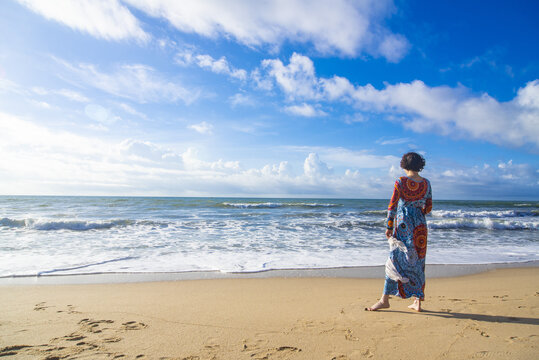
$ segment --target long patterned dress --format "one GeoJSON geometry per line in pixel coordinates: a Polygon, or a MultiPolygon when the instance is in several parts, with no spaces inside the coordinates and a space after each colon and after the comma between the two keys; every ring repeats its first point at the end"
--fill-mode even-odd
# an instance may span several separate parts
{"type": "Polygon", "coordinates": [[[400,276],[402,280],[393,280],[386,275],[384,294],[400,296],[404,299],[413,296],[424,300],[425,276],[425,259],[427,247],[427,225],[425,217],[432,209],[432,192],[430,182],[425,178],[421,181],[415,181],[407,177],[403,176],[396,180],[392,197],[388,208],[387,229],[393,229],[393,237],[402,242],[404,246],[394,248],[390,253],[389,259],[400,276]]]}

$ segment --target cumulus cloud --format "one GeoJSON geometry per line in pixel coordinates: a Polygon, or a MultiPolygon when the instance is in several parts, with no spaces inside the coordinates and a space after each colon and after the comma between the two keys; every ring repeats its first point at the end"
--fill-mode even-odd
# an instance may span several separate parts
{"type": "Polygon", "coordinates": [[[221,1],[217,0],[200,1],[194,0],[175,1],[159,0],[149,2],[142,0],[126,0],[124,1],[151,16],[168,20],[174,27],[183,32],[194,33],[214,39],[221,37],[234,39],[239,43],[252,47],[266,46],[271,49],[278,48],[285,42],[312,44],[320,54],[336,54],[346,56],[357,56],[363,53],[384,57],[389,61],[398,61],[405,55],[409,46],[405,37],[394,33],[385,26],[385,19],[392,14],[394,7],[392,0],[364,0],[360,1],[346,0],[281,0],[264,2],[244,0],[221,1]]]}
{"type": "Polygon", "coordinates": [[[470,94],[469,90],[461,87],[453,88],[443,86],[435,87],[429,87],[421,81],[416,81],[406,84],[387,85],[385,89],[379,90],[375,89],[371,86],[357,87],[349,94],[356,106],[368,109],[374,108],[379,111],[406,115],[403,125],[417,132],[433,131],[446,135],[464,136],[500,144],[520,146],[529,143],[539,146],[539,107],[534,106],[532,99],[539,86],[539,81],[535,80],[527,84],[519,90],[517,95],[513,100],[506,102],[499,102],[487,94],[477,95],[470,94]]]}
{"type": "Polygon", "coordinates": [[[386,169],[392,166],[399,166],[400,158],[390,155],[378,155],[366,150],[352,150],[341,147],[324,147],[318,146],[314,147],[296,146],[285,147],[290,151],[301,153],[309,153],[320,154],[325,159],[333,164],[351,168],[372,169],[386,169]]]}
{"type": "Polygon", "coordinates": [[[315,153],[310,153],[304,162],[304,172],[307,177],[316,179],[322,177],[326,176],[332,173],[332,169],[325,163],[319,159],[319,156],[315,153]]]}
{"type": "Polygon", "coordinates": [[[146,42],[150,37],[141,27],[139,22],[127,8],[116,0],[58,0],[52,1],[30,0],[17,0],[22,4],[31,10],[50,20],[53,20],[76,30],[87,33],[95,37],[107,40],[115,40],[134,39],[141,42],[146,42]]]}
{"type": "Polygon", "coordinates": [[[324,111],[317,109],[311,105],[309,104],[304,103],[300,105],[293,105],[285,107],[285,111],[291,114],[301,116],[308,117],[323,116],[327,115],[324,111]]]}
{"type": "Polygon", "coordinates": [[[194,130],[199,133],[208,135],[212,133],[213,129],[213,125],[210,124],[204,121],[203,122],[196,124],[189,125],[188,128],[194,130]]]}
{"type": "Polygon", "coordinates": [[[274,79],[277,84],[290,99],[304,98],[305,99],[319,99],[321,94],[318,80],[315,74],[315,69],[314,64],[310,58],[293,52],[288,65],[284,65],[282,61],[278,59],[267,59],[262,61],[261,68],[267,71],[267,75],[270,79],[274,79]]]}
{"type": "Polygon", "coordinates": [[[441,86],[431,87],[418,79],[409,83],[388,84],[382,89],[378,89],[371,85],[354,85],[348,79],[338,76],[327,78],[317,77],[313,63],[308,57],[294,53],[291,57],[288,65],[284,65],[280,60],[264,60],[260,66],[266,70],[266,79],[276,83],[289,100],[301,98],[305,100],[330,102],[335,101],[343,102],[363,111],[385,114],[388,119],[394,119],[394,115],[399,115],[398,120],[406,127],[416,132],[434,132],[446,135],[461,136],[484,140],[498,144],[520,146],[529,143],[539,146],[539,80],[532,81],[519,89],[514,99],[502,103],[487,94],[474,95],[469,89],[462,86],[455,87],[441,86]]]}
{"type": "Polygon", "coordinates": [[[232,172],[240,170],[240,165],[239,161],[225,161],[221,159],[212,162],[208,161],[200,160],[198,152],[195,148],[189,148],[185,152],[181,154],[185,168],[188,170],[209,170],[221,172],[232,172]]]}
{"type": "Polygon", "coordinates": [[[488,164],[477,165],[473,166],[458,166],[442,171],[438,170],[428,172],[428,177],[433,184],[434,188],[438,187],[445,197],[473,199],[477,198],[492,199],[494,195],[499,198],[503,198],[512,199],[519,198],[528,200],[536,198],[539,194],[537,190],[537,184],[539,184],[539,171],[529,164],[523,163],[515,163],[511,160],[506,161],[499,161],[497,165],[492,166],[488,164]],[[439,184],[444,186],[436,186],[439,184]]]}
{"type": "Polygon", "coordinates": [[[211,56],[207,54],[197,54],[189,49],[185,49],[175,55],[176,64],[184,66],[194,64],[202,68],[218,74],[222,74],[241,80],[247,80],[247,74],[246,70],[232,67],[223,55],[220,59],[215,59],[211,56]]]}
{"type": "Polygon", "coordinates": [[[115,96],[132,100],[140,103],[157,102],[176,102],[180,100],[186,104],[190,104],[198,98],[200,94],[199,90],[190,89],[185,88],[176,81],[171,80],[151,67],[146,65],[138,64],[129,64],[118,66],[111,72],[102,72],[93,64],[82,63],[75,65],[59,59],[55,59],[60,63],[66,67],[71,73],[74,76],[84,83],[115,96]]]}

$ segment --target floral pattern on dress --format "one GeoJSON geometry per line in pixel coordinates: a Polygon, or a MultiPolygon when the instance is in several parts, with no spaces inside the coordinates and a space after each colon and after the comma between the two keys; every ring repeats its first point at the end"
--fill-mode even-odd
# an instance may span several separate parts
{"type": "Polygon", "coordinates": [[[404,176],[396,180],[393,193],[388,208],[387,227],[393,230],[393,236],[404,243],[407,251],[405,252],[398,248],[391,251],[389,257],[398,272],[403,278],[407,278],[408,282],[399,281],[392,294],[404,298],[413,296],[424,300],[425,274],[425,259],[427,247],[428,230],[425,216],[432,210],[432,189],[429,181],[425,178],[421,181],[416,181],[404,176]]]}

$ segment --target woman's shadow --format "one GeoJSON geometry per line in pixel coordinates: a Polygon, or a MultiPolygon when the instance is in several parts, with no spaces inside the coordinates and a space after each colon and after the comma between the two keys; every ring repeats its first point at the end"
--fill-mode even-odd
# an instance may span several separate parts
{"type": "Polygon", "coordinates": [[[419,313],[413,313],[408,311],[392,310],[385,310],[388,312],[392,312],[409,314],[431,316],[440,317],[450,319],[465,319],[488,322],[501,323],[530,324],[528,325],[539,325],[539,318],[519,317],[508,316],[490,315],[468,313],[456,312],[435,311],[431,310],[424,309],[419,313]]]}

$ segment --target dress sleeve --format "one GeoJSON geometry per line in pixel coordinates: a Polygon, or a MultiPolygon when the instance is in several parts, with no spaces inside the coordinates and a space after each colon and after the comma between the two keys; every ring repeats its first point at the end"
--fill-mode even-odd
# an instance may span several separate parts
{"type": "Polygon", "coordinates": [[[393,193],[388,208],[388,217],[387,215],[386,225],[388,229],[393,229],[394,225],[394,219],[396,215],[398,204],[399,199],[400,197],[399,184],[398,179],[395,183],[393,193]]]}
{"type": "Polygon", "coordinates": [[[426,197],[425,207],[423,209],[423,214],[425,214],[425,215],[431,212],[432,208],[432,190],[429,181],[426,197]]]}

